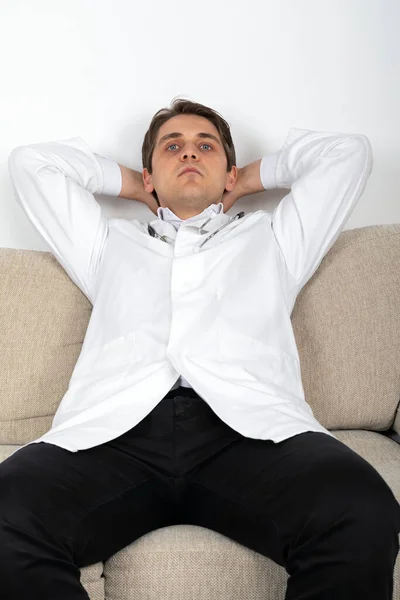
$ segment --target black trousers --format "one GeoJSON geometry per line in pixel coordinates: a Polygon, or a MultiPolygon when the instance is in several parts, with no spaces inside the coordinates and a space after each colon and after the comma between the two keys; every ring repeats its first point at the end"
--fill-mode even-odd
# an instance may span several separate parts
{"type": "Polygon", "coordinates": [[[150,531],[173,524],[188,523],[212,529],[268,557],[285,568],[289,576],[285,600],[392,600],[394,568],[399,548],[400,506],[386,482],[368,462],[341,442],[323,433],[304,432],[277,444],[271,441],[246,438],[226,425],[192,389],[179,388],[167,394],[147,417],[123,435],[99,446],[74,453],[49,443],[40,442],[22,448],[0,464],[0,595],[8,600],[87,600],[88,596],[80,581],[80,568],[106,559],[150,531]]]}

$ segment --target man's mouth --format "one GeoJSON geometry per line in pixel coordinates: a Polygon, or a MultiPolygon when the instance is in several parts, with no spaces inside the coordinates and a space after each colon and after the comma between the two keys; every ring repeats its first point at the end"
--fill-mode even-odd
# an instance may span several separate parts
{"type": "Polygon", "coordinates": [[[183,171],[182,171],[180,175],[183,175],[189,173],[195,173],[200,174],[200,172],[195,168],[188,168],[183,171]]]}

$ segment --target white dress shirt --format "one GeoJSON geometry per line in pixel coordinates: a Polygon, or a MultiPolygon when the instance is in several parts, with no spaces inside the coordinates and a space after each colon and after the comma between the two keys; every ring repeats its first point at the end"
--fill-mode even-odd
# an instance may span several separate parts
{"type": "MultiPolygon", "coordinates": [[[[169,221],[173,225],[176,230],[178,230],[183,220],[181,219],[167,207],[159,207],[157,210],[158,217],[165,221],[169,221]]],[[[205,219],[214,214],[219,214],[223,209],[223,204],[221,201],[218,205],[212,204],[203,212],[205,219]]],[[[175,389],[180,386],[188,388],[192,387],[188,381],[182,376],[180,376],[177,381],[171,389],[175,389]]],[[[190,222],[193,217],[185,220],[186,222],[190,222]]],[[[116,186],[119,186],[118,182],[116,182],[116,186]]]]}
{"type": "Polygon", "coordinates": [[[223,212],[221,203],[207,207],[201,214],[182,221],[168,209],[159,209],[157,218],[149,222],[158,235],[150,236],[147,222],[123,218],[106,218],[93,194],[119,195],[123,181],[117,162],[94,153],[82,138],[16,147],[9,156],[9,172],[16,189],[16,199],[68,275],[90,301],[93,307],[85,338],[67,390],[58,407],[50,430],[29,443],[49,442],[74,452],[107,442],[132,429],[152,410],[176,384],[190,385],[224,422],[246,437],[278,442],[305,431],[317,431],[336,437],[318,422],[304,396],[298,352],[290,317],[297,297],[338,237],[365,188],[373,165],[371,144],[365,135],[321,132],[291,128],[280,152],[262,158],[259,172],[264,189],[285,188],[291,190],[271,213],[263,210],[230,216],[223,212]]]}

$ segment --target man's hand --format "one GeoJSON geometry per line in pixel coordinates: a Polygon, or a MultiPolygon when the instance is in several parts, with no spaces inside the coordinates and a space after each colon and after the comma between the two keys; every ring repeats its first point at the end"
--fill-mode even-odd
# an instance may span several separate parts
{"type": "Polygon", "coordinates": [[[238,174],[235,186],[233,190],[229,192],[226,191],[223,195],[222,200],[224,208],[224,213],[226,213],[234,204],[238,199],[244,196],[260,192],[265,191],[262,185],[260,175],[260,167],[262,158],[250,163],[242,168],[237,169],[238,174]]]}
{"type": "Polygon", "coordinates": [[[122,188],[119,197],[137,201],[146,204],[151,211],[157,216],[158,203],[152,194],[145,191],[143,181],[142,174],[139,172],[119,164],[122,176],[122,188]]]}

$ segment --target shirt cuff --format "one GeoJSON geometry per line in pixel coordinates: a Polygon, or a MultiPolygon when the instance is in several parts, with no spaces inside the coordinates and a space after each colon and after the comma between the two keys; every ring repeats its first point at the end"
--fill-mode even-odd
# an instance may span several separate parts
{"type": "Polygon", "coordinates": [[[102,170],[103,178],[103,186],[99,193],[101,194],[113,196],[119,196],[122,189],[122,175],[121,170],[117,162],[106,157],[95,154],[95,155],[98,160],[102,170]]]}
{"type": "Polygon", "coordinates": [[[276,167],[279,156],[282,151],[279,151],[263,157],[261,161],[260,168],[260,178],[264,189],[272,189],[277,188],[276,173],[276,167]]]}

